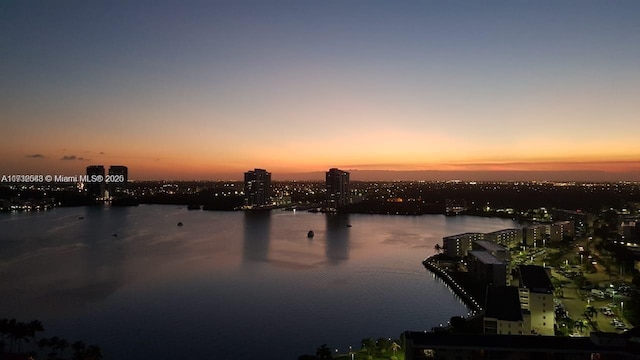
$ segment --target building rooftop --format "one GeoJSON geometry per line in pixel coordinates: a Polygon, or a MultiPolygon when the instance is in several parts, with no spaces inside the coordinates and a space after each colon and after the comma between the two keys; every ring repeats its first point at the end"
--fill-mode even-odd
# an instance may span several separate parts
{"type": "Polygon", "coordinates": [[[522,231],[521,229],[509,228],[511,229],[506,229],[494,231],[486,234],[487,235],[497,235],[509,233],[516,231],[516,232],[521,231],[522,231]]]}
{"type": "Polygon", "coordinates": [[[540,266],[534,265],[520,265],[518,266],[520,277],[520,286],[529,289],[533,292],[544,293],[552,293],[554,289],[549,276],[544,268],[540,266]]]}
{"type": "Polygon", "coordinates": [[[506,249],[502,246],[487,240],[478,240],[474,242],[479,246],[487,250],[487,251],[494,252],[506,251],[506,249]]]}
{"type": "Polygon", "coordinates": [[[469,232],[465,233],[459,234],[443,237],[443,239],[451,239],[468,237],[477,236],[482,236],[483,238],[484,234],[482,233],[478,233],[469,232]]]}
{"type": "Polygon", "coordinates": [[[487,290],[485,310],[485,317],[508,321],[521,321],[523,320],[519,297],[519,292],[517,287],[509,286],[488,286],[487,290]]]}
{"type": "Polygon", "coordinates": [[[470,251],[469,254],[470,255],[476,258],[481,262],[484,264],[502,265],[506,264],[504,262],[496,258],[496,257],[485,251],[481,251],[477,250],[478,251],[470,251]]]}
{"type": "Polygon", "coordinates": [[[547,225],[541,224],[533,224],[535,225],[530,225],[524,228],[527,229],[537,229],[546,228],[547,225]]]}

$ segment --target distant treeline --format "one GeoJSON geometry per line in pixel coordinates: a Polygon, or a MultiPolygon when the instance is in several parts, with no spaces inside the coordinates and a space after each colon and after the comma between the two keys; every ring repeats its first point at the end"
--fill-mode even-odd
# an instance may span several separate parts
{"type": "Polygon", "coordinates": [[[214,196],[216,195],[201,192],[196,194],[160,194],[140,197],[138,200],[142,204],[159,204],[182,205],[192,205],[203,206],[203,210],[231,211],[243,205],[244,203],[244,197],[236,195],[230,196],[214,196]]]}
{"type": "Polygon", "coordinates": [[[368,200],[369,201],[364,201],[339,208],[339,212],[347,213],[374,214],[391,214],[410,215],[433,214],[443,214],[445,211],[444,201],[442,204],[437,203],[395,202],[368,200]]]}
{"type": "MultiPolygon", "coordinates": [[[[558,186],[550,183],[461,183],[397,182],[393,183],[365,182],[352,182],[353,193],[361,194],[365,200],[345,207],[341,211],[353,213],[426,214],[444,214],[447,198],[466,205],[469,214],[479,214],[488,204],[492,209],[509,208],[519,211],[543,207],[550,208],[579,209],[592,212],[597,212],[604,208],[622,208],[630,202],[640,202],[640,186],[635,184],[612,183],[608,184],[558,186]]],[[[206,209],[217,210],[231,210],[243,205],[242,195],[222,195],[234,189],[240,192],[238,184],[227,188],[224,183],[198,184],[203,189],[193,193],[178,193],[172,194],[161,192],[151,195],[143,195],[132,199],[140,203],[150,204],[201,205],[206,209]]],[[[76,191],[47,191],[24,189],[19,190],[0,186],[0,199],[8,200],[17,199],[22,200],[52,198],[63,206],[80,206],[92,203],[84,194],[76,191]]],[[[318,203],[325,199],[323,183],[315,183],[316,191],[307,191],[304,187],[288,191],[293,203],[318,203]]],[[[180,188],[190,187],[197,188],[198,182],[188,186],[180,183],[180,188]]],[[[163,183],[151,184],[144,185],[160,187],[163,183]]],[[[137,184],[136,191],[143,185],[137,184]]],[[[274,183],[274,189],[281,185],[274,183]]]]}
{"type": "Polygon", "coordinates": [[[402,197],[405,201],[401,204],[401,208],[413,208],[417,211],[424,207],[423,201],[428,204],[432,204],[429,209],[439,208],[443,212],[446,199],[464,200],[470,211],[481,209],[488,204],[492,208],[512,208],[516,210],[525,210],[543,207],[552,208],[582,209],[589,211],[597,211],[606,207],[620,208],[629,202],[640,202],[640,192],[636,186],[586,187],[581,186],[523,185],[516,186],[503,184],[494,186],[488,185],[453,184],[446,186],[439,187],[423,186],[418,185],[403,190],[398,196],[402,197]],[[421,201],[407,202],[406,199],[420,199],[421,201]]]}

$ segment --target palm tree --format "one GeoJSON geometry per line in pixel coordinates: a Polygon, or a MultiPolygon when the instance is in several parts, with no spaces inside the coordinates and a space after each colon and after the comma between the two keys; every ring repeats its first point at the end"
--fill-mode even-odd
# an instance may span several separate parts
{"type": "Polygon", "coordinates": [[[98,360],[102,359],[102,355],[101,350],[97,345],[91,345],[85,350],[83,360],[98,360]]]}
{"type": "Polygon", "coordinates": [[[11,335],[13,342],[17,342],[18,346],[18,352],[20,352],[21,348],[22,341],[29,342],[30,332],[29,325],[21,322],[15,322],[15,319],[13,319],[13,326],[11,330],[11,335]]]}
{"type": "Polygon", "coordinates": [[[361,347],[367,351],[368,355],[371,355],[373,351],[375,348],[375,343],[372,338],[366,338],[361,341],[361,347]]]}
{"type": "Polygon", "coordinates": [[[81,360],[83,357],[85,350],[86,346],[85,345],[82,341],[75,341],[71,346],[74,351],[74,356],[72,357],[76,360],[81,360]]]}
{"type": "Polygon", "coordinates": [[[438,254],[441,253],[442,249],[441,245],[440,244],[436,244],[434,247],[434,249],[438,254]]]}
{"type": "Polygon", "coordinates": [[[323,360],[328,359],[332,359],[332,356],[331,351],[326,344],[324,344],[316,350],[316,354],[317,358],[323,360]]]}
{"type": "Polygon", "coordinates": [[[0,337],[1,335],[0,344],[0,354],[4,352],[4,348],[6,344],[5,341],[5,336],[9,334],[10,333],[9,328],[9,320],[5,318],[1,319],[0,320],[0,337]]]}
{"type": "Polygon", "coordinates": [[[4,318],[5,322],[3,325],[4,329],[3,337],[4,339],[4,335],[7,335],[10,341],[9,352],[13,351],[13,345],[15,341],[14,334],[16,327],[16,319],[10,319],[12,320],[5,319],[4,318]]]}
{"type": "Polygon", "coordinates": [[[36,332],[44,332],[44,328],[42,324],[39,320],[32,320],[28,325],[29,327],[30,335],[35,341],[35,336],[36,332]]]}
{"type": "Polygon", "coordinates": [[[394,354],[395,355],[400,348],[401,350],[401,346],[398,343],[394,341],[391,346],[391,348],[394,354]]]}
{"type": "Polygon", "coordinates": [[[59,350],[60,350],[60,356],[62,356],[67,348],[69,347],[69,345],[68,341],[64,339],[60,339],[57,344],[55,348],[59,350]]]}

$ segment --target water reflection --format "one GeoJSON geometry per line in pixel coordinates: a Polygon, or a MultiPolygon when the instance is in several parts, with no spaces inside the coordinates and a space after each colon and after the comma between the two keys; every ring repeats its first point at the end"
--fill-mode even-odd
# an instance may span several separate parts
{"type": "Polygon", "coordinates": [[[330,264],[337,264],[348,259],[349,257],[349,239],[350,229],[349,214],[326,214],[326,246],[325,248],[326,256],[330,264]]]}
{"type": "Polygon", "coordinates": [[[104,207],[86,207],[83,214],[84,219],[78,218],[79,223],[70,239],[75,239],[80,242],[72,245],[78,250],[62,261],[68,262],[70,266],[68,267],[62,284],[51,289],[51,293],[45,296],[48,307],[55,311],[67,311],[71,307],[81,307],[106,299],[124,284],[125,277],[123,268],[125,259],[123,247],[123,237],[113,236],[124,231],[129,226],[130,214],[130,208],[104,207]]]}
{"type": "Polygon", "coordinates": [[[269,250],[271,231],[271,211],[244,211],[244,217],[243,228],[244,232],[243,251],[243,258],[245,262],[250,261],[268,261],[269,250]]]}
{"type": "Polygon", "coordinates": [[[131,208],[61,208],[42,214],[0,214],[0,309],[8,316],[26,320],[37,318],[57,329],[53,334],[71,339],[90,338],[105,349],[105,359],[185,358],[184,348],[190,349],[188,358],[208,358],[213,347],[234,358],[292,359],[318,346],[319,339],[342,349],[354,344],[364,336],[398,335],[402,330],[427,328],[467,311],[465,307],[456,302],[448,289],[425,274],[420,261],[443,236],[474,230],[491,231],[518,225],[496,219],[462,217],[450,220],[448,227],[443,216],[424,216],[419,218],[367,215],[320,214],[280,212],[189,212],[183,208],[156,205],[131,208]],[[169,330],[177,328],[171,335],[178,347],[157,342],[169,330]],[[316,237],[309,241],[306,234],[313,229],[316,237]],[[246,347],[246,338],[256,343],[246,347]],[[428,248],[416,251],[418,244],[428,248]],[[185,222],[183,227],[176,226],[178,221],[185,222]]]}
{"type": "Polygon", "coordinates": [[[22,231],[15,234],[16,238],[32,247],[23,254],[11,260],[0,274],[0,281],[14,293],[8,304],[0,302],[0,306],[17,317],[23,314],[37,315],[41,318],[72,312],[103,301],[123,285],[125,277],[123,268],[124,254],[121,238],[112,237],[113,227],[126,228],[130,220],[129,208],[86,207],[75,213],[53,216],[53,212],[41,217],[29,217],[36,231],[22,231]]]}

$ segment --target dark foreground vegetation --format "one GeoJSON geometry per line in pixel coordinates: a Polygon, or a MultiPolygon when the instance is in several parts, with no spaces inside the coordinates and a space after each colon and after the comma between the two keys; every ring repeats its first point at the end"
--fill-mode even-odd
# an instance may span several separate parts
{"type": "Polygon", "coordinates": [[[82,341],[77,341],[71,342],[65,339],[55,336],[48,338],[38,336],[46,331],[40,321],[36,320],[27,323],[5,318],[0,320],[0,359],[8,358],[15,359],[32,359],[67,360],[71,359],[76,360],[97,360],[102,359],[102,353],[100,348],[96,345],[87,345],[82,341]]]}

